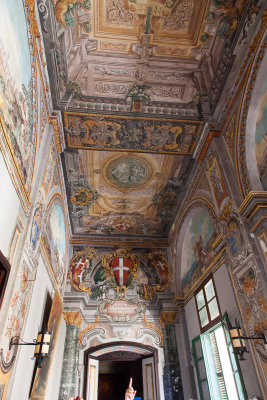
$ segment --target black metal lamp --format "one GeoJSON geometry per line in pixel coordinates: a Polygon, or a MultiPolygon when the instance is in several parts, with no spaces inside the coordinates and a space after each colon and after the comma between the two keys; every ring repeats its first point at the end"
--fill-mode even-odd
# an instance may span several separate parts
{"type": "Polygon", "coordinates": [[[37,339],[34,339],[32,343],[23,341],[19,336],[15,336],[11,338],[9,348],[10,350],[13,345],[17,346],[22,345],[33,345],[35,346],[34,357],[32,358],[36,358],[37,362],[37,368],[40,368],[43,358],[48,356],[50,347],[51,337],[51,333],[47,331],[43,331],[38,333],[37,339]]]}
{"type": "Polygon", "coordinates": [[[244,353],[250,353],[247,349],[245,340],[263,340],[265,345],[265,347],[267,343],[265,335],[261,332],[255,332],[254,336],[249,337],[243,336],[243,334],[240,325],[236,319],[235,320],[235,327],[232,327],[231,322],[229,328],[229,329],[234,351],[234,353],[238,355],[239,356],[239,360],[245,360],[244,355],[244,353]]]}

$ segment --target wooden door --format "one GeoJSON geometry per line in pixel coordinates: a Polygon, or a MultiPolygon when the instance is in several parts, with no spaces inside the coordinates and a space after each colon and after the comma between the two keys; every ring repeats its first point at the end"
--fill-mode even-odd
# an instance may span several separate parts
{"type": "Polygon", "coordinates": [[[155,375],[154,358],[152,357],[148,358],[146,358],[142,360],[142,366],[143,384],[144,400],[156,400],[157,397],[156,394],[155,375]]]}
{"type": "Polygon", "coordinates": [[[88,386],[87,395],[87,399],[85,400],[97,400],[98,392],[98,379],[99,365],[99,361],[94,359],[89,358],[88,369],[88,378],[87,382],[88,386]]]}

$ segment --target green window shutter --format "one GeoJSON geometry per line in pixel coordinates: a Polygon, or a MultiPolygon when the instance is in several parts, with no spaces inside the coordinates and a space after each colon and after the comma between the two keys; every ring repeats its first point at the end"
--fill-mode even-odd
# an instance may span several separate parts
{"type": "Polygon", "coordinates": [[[201,341],[201,337],[199,336],[192,340],[193,356],[195,364],[199,390],[201,400],[209,400],[211,399],[209,389],[207,375],[204,358],[202,346],[201,341]]]}
{"type": "Polygon", "coordinates": [[[231,361],[236,384],[240,400],[244,400],[248,398],[247,395],[243,379],[241,370],[238,359],[236,355],[233,351],[232,341],[230,336],[229,327],[229,320],[228,315],[229,314],[225,313],[221,321],[221,323],[224,329],[226,340],[227,345],[231,361]]]}

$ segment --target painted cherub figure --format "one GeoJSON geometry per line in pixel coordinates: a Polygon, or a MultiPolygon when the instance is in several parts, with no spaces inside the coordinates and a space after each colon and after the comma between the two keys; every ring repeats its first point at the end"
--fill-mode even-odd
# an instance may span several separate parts
{"type": "Polygon", "coordinates": [[[125,400],[133,400],[135,398],[136,392],[133,388],[132,385],[132,378],[130,378],[129,386],[128,387],[125,394],[125,400]]]}

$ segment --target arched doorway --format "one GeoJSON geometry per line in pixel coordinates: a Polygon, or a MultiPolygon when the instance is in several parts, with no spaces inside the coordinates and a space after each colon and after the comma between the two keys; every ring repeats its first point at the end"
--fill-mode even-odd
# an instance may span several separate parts
{"type": "Polygon", "coordinates": [[[84,393],[85,400],[105,400],[124,399],[125,391],[129,383],[130,376],[133,380],[133,386],[137,391],[136,398],[140,400],[158,400],[157,379],[157,365],[158,361],[157,350],[150,346],[145,346],[141,344],[126,342],[117,342],[98,346],[85,352],[84,359],[85,366],[84,393]]]}

